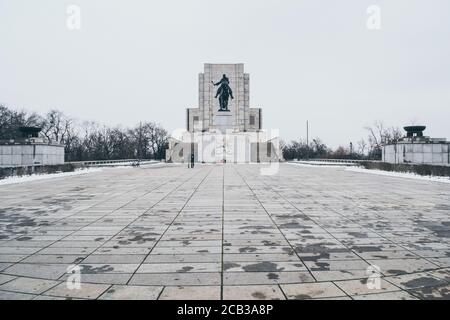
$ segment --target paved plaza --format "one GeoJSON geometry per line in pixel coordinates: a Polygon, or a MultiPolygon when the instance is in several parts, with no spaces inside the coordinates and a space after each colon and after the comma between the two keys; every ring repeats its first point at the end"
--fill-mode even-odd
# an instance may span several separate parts
{"type": "Polygon", "coordinates": [[[0,299],[340,299],[415,299],[450,298],[450,184],[383,176],[347,171],[343,168],[311,167],[283,164],[276,175],[260,175],[260,169],[265,165],[228,165],[197,165],[193,170],[184,165],[167,165],[136,168],[110,168],[82,175],[0,186],[0,299]],[[77,275],[77,269],[82,273],[80,289],[69,287],[66,281],[77,275]]]}

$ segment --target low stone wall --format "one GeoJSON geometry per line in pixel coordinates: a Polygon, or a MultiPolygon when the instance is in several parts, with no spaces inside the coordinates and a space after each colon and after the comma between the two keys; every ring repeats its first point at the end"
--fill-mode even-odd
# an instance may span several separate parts
{"type": "Polygon", "coordinates": [[[431,176],[446,176],[450,177],[450,166],[429,165],[425,164],[395,164],[383,162],[377,162],[363,161],[358,164],[363,167],[367,169],[374,169],[387,171],[415,173],[415,174],[431,176]]]}
{"type": "Polygon", "coordinates": [[[34,174],[32,173],[38,174],[42,174],[62,172],[71,172],[75,170],[78,166],[77,165],[68,163],[68,164],[53,165],[33,166],[8,167],[0,167],[0,180],[10,176],[20,176],[34,174]]]}
{"type": "Polygon", "coordinates": [[[6,167],[7,166],[21,166],[44,165],[42,166],[51,165],[59,165],[64,164],[64,145],[38,144],[2,144],[0,147],[0,166],[6,167]]]}
{"type": "Polygon", "coordinates": [[[440,165],[446,165],[450,163],[450,144],[446,142],[438,143],[433,143],[429,142],[425,143],[419,143],[417,142],[411,143],[400,142],[396,144],[391,144],[383,146],[382,155],[383,162],[396,163],[426,164],[439,166],[440,165]]]}

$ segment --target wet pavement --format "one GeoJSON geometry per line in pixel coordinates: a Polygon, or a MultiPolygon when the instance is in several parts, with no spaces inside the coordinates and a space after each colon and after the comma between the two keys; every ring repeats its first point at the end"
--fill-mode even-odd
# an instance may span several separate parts
{"type": "Polygon", "coordinates": [[[193,169],[175,165],[134,168],[110,168],[82,175],[0,186],[0,299],[333,299],[450,299],[450,184],[375,175],[347,171],[343,168],[307,167],[283,164],[275,175],[262,175],[260,169],[266,165],[228,165],[198,165],[193,169]],[[79,277],[81,286],[73,288],[79,277]]]}

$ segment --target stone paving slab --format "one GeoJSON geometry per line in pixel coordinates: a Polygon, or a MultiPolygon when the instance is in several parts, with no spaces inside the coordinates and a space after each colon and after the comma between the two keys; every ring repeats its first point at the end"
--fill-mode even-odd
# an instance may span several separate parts
{"type": "Polygon", "coordinates": [[[407,292],[403,291],[393,291],[395,292],[378,293],[363,295],[361,295],[353,296],[353,299],[358,300],[417,300],[419,299],[415,296],[407,292]]]}
{"type": "Polygon", "coordinates": [[[248,285],[244,286],[223,286],[223,299],[226,300],[284,300],[286,299],[283,293],[278,285],[248,285]]]}
{"type": "Polygon", "coordinates": [[[80,287],[80,289],[72,289],[67,287],[66,283],[63,282],[55,287],[45,292],[47,295],[61,297],[80,298],[91,299],[95,299],[104,293],[107,289],[112,286],[108,284],[99,284],[83,283],[80,287]]]}
{"type": "Polygon", "coordinates": [[[313,282],[315,283],[293,284],[288,284],[280,285],[285,294],[288,299],[310,299],[327,298],[344,297],[348,295],[332,282],[331,282],[313,282]]]}
{"type": "Polygon", "coordinates": [[[157,168],[110,168],[84,175],[0,186],[0,299],[346,299],[449,299],[450,271],[450,186],[446,184],[350,172],[338,167],[328,168],[304,167],[282,164],[276,175],[260,175],[260,169],[266,165],[219,165],[198,165],[193,169],[175,165],[161,166],[157,168]],[[70,289],[65,281],[72,279],[74,267],[80,272],[81,289],[70,289]],[[372,289],[374,271],[379,277],[379,287],[372,289]]]}
{"type": "Polygon", "coordinates": [[[18,277],[0,286],[0,290],[11,291],[25,293],[36,294],[40,294],[55,286],[61,282],[51,280],[39,279],[32,278],[18,277]]]}
{"type": "Polygon", "coordinates": [[[159,299],[164,300],[219,300],[221,296],[221,286],[169,286],[165,287],[159,298],[159,299]]]}
{"type": "Polygon", "coordinates": [[[31,300],[35,298],[36,296],[36,295],[24,293],[12,292],[8,291],[4,291],[0,290],[0,300],[31,300]]]}
{"type": "Polygon", "coordinates": [[[142,286],[120,285],[115,285],[110,287],[107,291],[100,296],[99,299],[104,300],[122,300],[126,299],[139,300],[156,300],[159,296],[163,288],[162,286],[142,286]]]}
{"type": "Polygon", "coordinates": [[[333,282],[348,295],[351,296],[363,295],[368,294],[379,293],[383,293],[391,291],[399,291],[400,289],[399,287],[383,279],[380,279],[380,283],[379,287],[369,287],[367,284],[368,279],[360,279],[356,280],[352,280],[340,281],[333,282]]]}
{"type": "MultiPolygon", "coordinates": [[[[133,275],[132,273],[81,273],[81,279],[83,283],[91,283],[110,284],[125,285],[129,282],[133,275]]],[[[69,280],[70,274],[65,274],[58,279],[65,281],[69,280]]]]}

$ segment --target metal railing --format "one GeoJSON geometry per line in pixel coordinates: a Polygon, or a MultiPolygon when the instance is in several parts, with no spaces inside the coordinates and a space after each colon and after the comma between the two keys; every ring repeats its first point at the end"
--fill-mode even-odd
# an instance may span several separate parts
{"type": "Polygon", "coordinates": [[[381,160],[364,160],[346,159],[327,159],[322,158],[318,159],[298,159],[294,161],[313,162],[330,162],[349,163],[353,163],[368,162],[366,161],[373,162],[381,162],[381,160]]]}
{"type": "Polygon", "coordinates": [[[294,163],[305,164],[309,165],[324,166],[328,165],[329,166],[357,166],[359,163],[364,162],[382,162],[378,160],[366,160],[344,159],[308,159],[310,160],[302,159],[298,159],[293,161],[289,161],[289,162],[294,163]]]}
{"type": "MultiPolygon", "coordinates": [[[[83,167],[108,166],[117,166],[121,165],[123,166],[127,165],[132,166],[160,163],[162,161],[147,159],[122,159],[118,160],[101,160],[79,161],[72,161],[66,162],[59,164],[54,165],[64,165],[71,164],[77,166],[83,167]]],[[[50,164],[33,163],[35,164],[13,165],[0,165],[0,168],[11,168],[32,167],[38,167],[53,166],[50,164]]]]}
{"type": "Polygon", "coordinates": [[[101,160],[81,161],[77,161],[65,162],[65,164],[71,164],[85,166],[106,166],[123,165],[127,164],[134,165],[138,165],[154,163],[158,163],[160,162],[156,160],[146,159],[122,159],[118,160],[101,160]]]}

